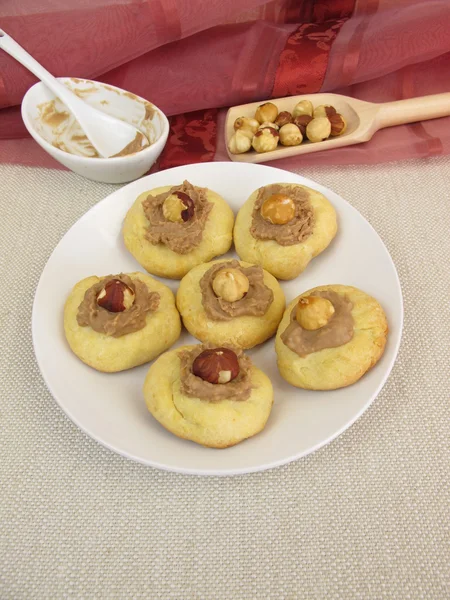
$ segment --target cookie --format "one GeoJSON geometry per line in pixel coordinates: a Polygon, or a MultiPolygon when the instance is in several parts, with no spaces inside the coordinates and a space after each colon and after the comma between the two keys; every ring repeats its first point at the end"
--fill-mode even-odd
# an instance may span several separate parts
{"type": "Polygon", "coordinates": [[[228,251],[231,245],[234,216],[231,209],[220,195],[209,189],[193,186],[185,181],[182,185],[161,187],[140,194],[127,213],[123,228],[123,236],[126,247],[141,265],[150,273],[167,278],[180,279],[192,268],[228,251]]]}
{"type": "MultiPolygon", "coordinates": [[[[145,401],[148,409],[155,419],[170,432],[177,436],[207,447],[218,448],[230,447],[260,432],[265,426],[271,412],[273,401],[273,389],[269,378],[251,363],[250,359],[237,349],[233,352],[232,347],[220,349],[235,354],[239,365],[239,373],[233,372],[234,379],[226,383],[212,383],[193,373],[193,366],[200,362],[201,367],[210,374],[216,369],[207,363],[211,356],[202,361],[201,355],[205,350],[205,346],[186,346],[166,352],[155,361],[150,368],[146,377],[143,390],[145,401]]],[[[232,367],[229,361],[224,365],[227,369],[232,367]]]]}
{"type": "Polygon", "coordinates": [[[99,371],[108,372],[117,372],[137,366],[150,361],[173,345],[180,335],[181,325],[173,294],[169,288],[148,275],[136,272],[125,275],[110,276],[102,278],[95,276],[87,277],[76,284],[68,296],[64,310],[64,327],[66,338],[72,351],[85,363],[99,371]]]}
{"type": "Polygon", "coordinates": [[[236,220],[234,230],[234,241],[237,253],[241,259],[261,266],[279,279],[286,280],[293,279],[303,271],[312,259],[326,249],[336,234],[337,230],[336,213],[331,203],[319,192],[303,185],[279,183],[266,186],[255,190],[239,211],[236,220]]]}
{"type": "Polygon", "coordinates": [[[356,382],[371,368],[376,364],[383,354],[387,338],[388,328],[386,317],[382,308],[376,300],[357,288],[343,285],[326,285],[311,289],[293,300],[287,308],[278,329],[275,346],[279,371],[285,380],[297,387],[314,390],[331,390],[348,386],[356,382]]]}
{"type": "Polygon", "coordinates": [[[185,326],[192,335],[201,341],[219,344],[227,342],[245,350],[265,341],[275,333],[285,307],[285,298],[278,281],[269,273],[258,266],[235,260],[220,260],[203,264],[194,268],[181,280],[176,299],[177,305],[185,326]],[[235,295],[227,296],[226,287],[229,282],[225,274],[232,275],[230,286],[235,295]],[[216,285],[225,273],[223,279],[225,288],[216,285]],[[239,275],[243,276],[243,283],[240,281],[239,275]],[[238,284],[232,278],[239,279],[238,284]]]}

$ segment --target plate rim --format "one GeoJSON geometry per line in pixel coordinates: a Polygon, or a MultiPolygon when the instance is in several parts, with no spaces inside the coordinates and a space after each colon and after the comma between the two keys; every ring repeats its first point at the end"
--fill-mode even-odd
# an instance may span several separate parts
{"type": "Polygon", "coordinates": [[[404,305],[401,284],[396,266],[386,245],[381,237],[372,225],[351,203],[336,192],[317,182],[297,173],[271,166],[252,163],[242,163],[229,161],[210,161],[210,162],[182,165],[147,175],[127,184],[123,185],[100,200],[79,217],[63,234],[47,259],[35,289],[31,317],[31,328],[33,348],[37,364],[43,380],[53,399],[66,416],[87,436],[109,450],[125,458],[146,466],[168,472],[205,477],[221,477],[240,476],[257,472],[262,472],[289,464],[313,453],[332,442],[354,424],[371,405],[379,395],[389,377],[396,362],[402,339],[404,320],[404,305]],[[398,291],[400,313],[398,327],[398,338],[395,342],[392,357],[380,382],[374,392],[349,421],[331,435],[305,450],[283,458],[252,467],[232,468],[226,468],[219,471],[214,469],[200,469],[181,467],[173,467],[154,460],[147,460],[119,448],[99,438],[77,419],[61,402],[53,390],[40,357],[37,339],[37,304],[44,277],[49,264],[67,235],[77,226],[100,207],[113,199],[115,195],[122,193],[125,188],[138,187],[142,182],[162,173],[175,173],[179,170],[200,166],[207,166],[220,167],[224,165],[239,169],[267,169],[302,178],[305,185],[322,193],[330,192],[334,194],[362,219],[363,219],[377,237],[383,250],[391,262],[398,291]]]}

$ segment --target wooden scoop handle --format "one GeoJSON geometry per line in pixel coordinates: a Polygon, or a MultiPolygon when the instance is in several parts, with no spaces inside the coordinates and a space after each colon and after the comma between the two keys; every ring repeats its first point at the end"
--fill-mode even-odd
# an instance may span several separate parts
{"type": "Polygon", "coordinates": [[[450,92],[432,95],[380,104],[377,116],[377,123],[379,128],[383,128],[397,125],[410,123],[442,117],[450,115],[450,92]]]}

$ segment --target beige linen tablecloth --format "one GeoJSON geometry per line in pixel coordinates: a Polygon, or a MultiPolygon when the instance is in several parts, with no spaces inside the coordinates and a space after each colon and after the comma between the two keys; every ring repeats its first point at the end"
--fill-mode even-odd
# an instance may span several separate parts
{"type": "Polygon", "coordinates": [[[299,172],[335,190],[354,205],[374,226],[389,248],[401,278],[405,303],[405,328],[399,357],[385,388],[367,412],[342,436],[316,453],[287,466],[267,472],[232,478],[199,478],[161,472],[127,460],[107,450],[80,432],[59,409],[44,385],[33,355],[30,324],[33,296],[42,268],[59,239],[82,214],[116,187],[92,182],[71,173],[1,165],[0,276],[1,455],[0,592],[1,599],[113,598],[254,600],[259,599],[444,599],[449,597],[449,492],[450,200],[450,157],[369,167],[310,168],[299,172]]]}

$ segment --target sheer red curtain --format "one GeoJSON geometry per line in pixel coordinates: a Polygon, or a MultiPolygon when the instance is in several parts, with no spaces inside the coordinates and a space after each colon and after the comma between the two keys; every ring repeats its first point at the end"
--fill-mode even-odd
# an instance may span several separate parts
{"type": "MultiPolygon", "coordinates": [[[[0,26],[9,33],[54,74],[93,78],[125,88],[152,101],[172,117],[172,128],[168,143],[158,168],[225,157],[222,129],[224,108],[233,104],[297,94],[332,91],[379,102],[450,90],[450,3],[445,0],[226,0],[79,0],[3,0],[0,4],[0,26]]],[[[301,157],[302,164],[336,164],[383,161],[450,152],[450,118],[382,130],[367,144],[301,157]]],[[[19,106],[24,93],[34,82],[34,78],[12,59],[0,51],[0,161],[58,167],[27,135],[20,118],[19,106]]],[[[300,160],[294,158],[276,164],[288,168],[300,160]]]]}

